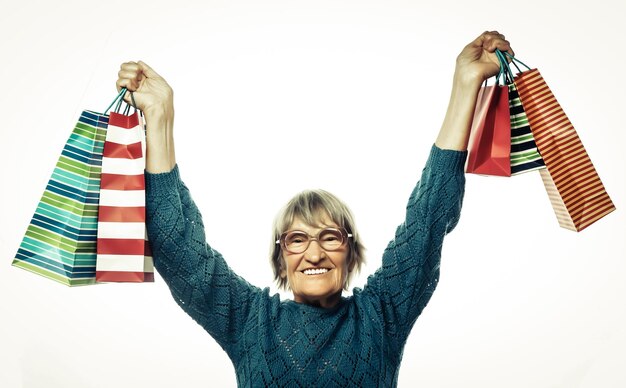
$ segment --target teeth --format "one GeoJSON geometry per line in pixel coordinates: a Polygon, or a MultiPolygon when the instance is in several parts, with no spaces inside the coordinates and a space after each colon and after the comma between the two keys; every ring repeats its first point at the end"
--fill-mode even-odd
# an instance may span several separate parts
{"type": "Polygon", "coordinates": [[[328,272],[329,270],[325,268],[322,268],[318,269],[308,269],[302,272],[306,275],[313,275],[322,274],[328,272]]]}

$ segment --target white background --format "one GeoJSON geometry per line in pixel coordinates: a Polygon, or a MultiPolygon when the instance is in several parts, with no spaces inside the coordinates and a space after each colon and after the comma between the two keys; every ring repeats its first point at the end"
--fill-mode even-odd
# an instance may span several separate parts
{"type": "Polygon", "coordinates": [[[400,387],[626,387],[626,220],[624,215],[626,151],[623,87],[620,71],[623,65],[626,3],[612,0],[585,2],[534,0],[515,3],[483,0],[463,2],[379,0],[251,1],[16,1],[0,0],[0,95],[1,165],[0,215],[0,387],[227,387],[236,385],[231,363],[214,341],[176,306],[161,278],[153,284],[116,284],[71,288],[9,266],[62,147],[82,109],[103,110],[115,96],[115,77],[121,62],[141,59],[152,65],[175,89],[177,154],[181,173],[203,213],[209,240],[241,276],[261,287],[272,284],[267,256],[271,221],[278,208],[295,193],[306,188],[326,188],[350,204],[367,247],[369,263],[354,285],[359,285],[379,266],[381,253],[403,215],[405,203],[435,139],[446,108],[456,54],[482,31],[496,29],[506,34],[520,60],[539,68],[576,128],[618,210],[579,234],[559,228],[537,172],[507,179],[468,175],[462,221],[445,242],[440,286],[417,323],[406,346],[399,381],[400,387]],[[252,240],[245,242],[239,236],[244,229],[252,240]]]}

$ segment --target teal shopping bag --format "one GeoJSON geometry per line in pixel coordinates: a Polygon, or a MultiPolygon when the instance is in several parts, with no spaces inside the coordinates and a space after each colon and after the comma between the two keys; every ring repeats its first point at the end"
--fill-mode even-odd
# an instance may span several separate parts
{"type": "MultiPolygon", "coordinates": [[[[95,283],[96,251],[99,191],[103,148],[109,116],[106,113],[113,104],[103,114],[90,111],[83,111],[65,145],[36,209],[13,261],[12,265],[32,272],[70,286],[82,285],[95,283]]],[[[121,102],[125,89],[117,97],[114,102],[121,102]]]]}

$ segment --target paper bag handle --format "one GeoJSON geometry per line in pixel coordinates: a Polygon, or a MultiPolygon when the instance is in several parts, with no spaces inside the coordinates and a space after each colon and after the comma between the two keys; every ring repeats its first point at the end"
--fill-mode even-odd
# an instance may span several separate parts
{"type": "Polygon", "coordinates": [[[510,79],[508,82],[512,82],[514,77],[508,61],[507,57],[511,59],[511,62],[515,67],[519,73],[524,72],[517,66],[517,62],[518,63],[525,67],[527,70],[531,70],[530,67],[507,52],[499,51],[501,50],[496,49],[495,52],[498,57],[500,61],[501,66],[504,66],[507,74],[510,79]]]}
{"type": "MultiPolygon", "coordinates": [[[[107,113],[117,102],[117,105],[115,109],[115,112],[119,112],[121,105],[123,101],[123,97],[128,90],[126,88],[122,88],[116,97],[113,101],[107,108],[104,112],[104,114],[108,114],[107,113]]],[[[132,103],[126,106],[124,113],[126,116],[129,112],[131,104],[136,112],[138,110],[136,106],[136,101],[135,103],[133,92],[130,92],[131,99],[132,103]]]]}

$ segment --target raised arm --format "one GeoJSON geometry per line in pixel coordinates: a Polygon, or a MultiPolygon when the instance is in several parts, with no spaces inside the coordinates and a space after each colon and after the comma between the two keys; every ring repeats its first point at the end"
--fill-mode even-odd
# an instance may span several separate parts
{"type": "MultiPolygon", "coordinates": [[[[171,171],[176,164],[173,133],[174,117],[173,90],[164,79],[145,63],[140,61],[123,63],[118,74],[118,80],[116,84],[119,92],[124,87],[134,92],[134,99],[138,107],[144,114],[146,122],[147,151],[146,156],[146,171],[150,173],[161,173],[171,171]]],[[[128,93],[125,97],[126,102],[132,102],[128,93]]]]}
{"type": "Polygon", "coordinates": [[[465,185],[464,168],[467,146],[477,94],[482,81],[498,73],[499,67],[498,60],[494,53],[496,48],[513,54],[509,44],[498,32],[485,32],[465,47],[458,57],[449,106],[440,131],[419,181],[410,196],[406,209],[406,219],[397,229],[395,236],[384,252],[382,266],[369,280],[362,294],[378,304],[377,311],[381,312],[386,334],[391,346],[402,347],[415,321],[428,302],[438,282],[441,252],[444,236],[455,227],[459,218],[465,185]]]}
{"type": "Polygon", "coordinates": [[[457,57],[452,89],[449,103],[443,123],[435,143],[440,148],[454,150],[466,150],[477,96],[481,85],[485,80],[497,74],[499,70],[499,61],[494,53],[496,49],[514,54],[509,43],[504,36],[495,31],[484,33],[467,45],[457,57]]]}
{"type": "Polygon", "coordinates": [[[206,329],[227,352],[231,352],[236,341],[240,338],[249,308],[261,291],[235,274],[226,263],[220,253],[213,249],[206,241],[202,217],[187,188],[181,180],[175,157],[173,134],[174,109],[173,104],[173,91],[164,79],[143,62],[129,62],[122,64],[117,83],[118,90],[124,87],[133,92],[137,107],[143,111],[146,119],[147,134],[146,199],[148,233],[156,269],[164,279],[177,303],[195,320],[206,329]]]}

